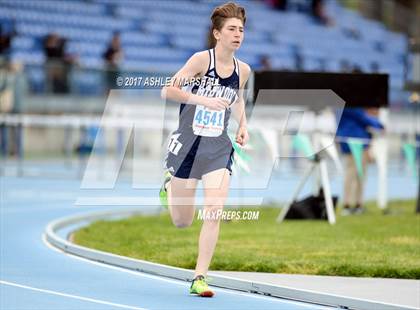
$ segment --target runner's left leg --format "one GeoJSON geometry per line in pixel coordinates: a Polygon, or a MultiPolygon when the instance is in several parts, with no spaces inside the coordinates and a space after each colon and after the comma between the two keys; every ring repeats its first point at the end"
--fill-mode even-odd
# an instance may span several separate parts
{"type": "MultiPolygon", "coordinates": [[[[223,211],[222,210],[228,194],[230,178],[230,174],[227,169],[223,168],[208,173],[203,175],[202,179],[204,191],[204,216],[208,211],[212,214],[223,211]]],[[[199,250],[195,272],[195,276],[200,275],[206,276],[214,251],[219,235],[220,217],[214,219],[210,217],[209,219],[204,218],[199,239],[199,250]]]]}

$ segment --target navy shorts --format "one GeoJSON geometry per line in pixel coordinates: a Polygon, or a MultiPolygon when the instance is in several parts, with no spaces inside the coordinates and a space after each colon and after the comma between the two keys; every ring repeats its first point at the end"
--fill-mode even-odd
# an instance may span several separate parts
{"type": "Polygon", "coordinates": [[[234,151],[232,147],[230,153],[225,153],[218,156],[206,154],[197,154],[196,150],[192,149],[185,155],[180,155],[182,154],[175,155],[169,152],[166,161],[166,168],[175,177],[186,179],[192,178],[202,180],[202,176],[210,172],[225,168],[232,174],[232,167],[234,151]]]}

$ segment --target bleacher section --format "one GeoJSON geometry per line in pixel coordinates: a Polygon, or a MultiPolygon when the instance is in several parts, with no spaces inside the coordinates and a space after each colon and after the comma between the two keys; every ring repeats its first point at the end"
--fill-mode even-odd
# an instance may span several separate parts
{"type": "MultiPolygon", "coordinates": [[[[31,82],[42,88],[44,74],[41,66],[45,61],[42,48],[42,38],[49,33],[56,32],[69,40],[67,52],[78,55],[80,67],[94,69],[103,69],[102,55],[115,31],[120,31],[124,55],[122,68],[128,70],[171,72],[176,70],[196,51],[206,48],[207,34],[210,22],[209,17],[213,8],[223,1],[146,1],[94,0],[88,1],[38,0],[0,0],[0,23],[5,24],[14,24],[18,34],[12,42],[12,59],[20,60],[29,65],[31,82]]],[[[343,60],[358,66],[365,72],[371,72],[373,63],[376,62],[380,71],[390,73],[391,89],[402,89],[404,77],[403,62],[407,44],[405,35],[391,32],[380,23],[366,19],[354,12],[343,8],[336,1],[326,1],[327,12],[335,20],[335,25],[331,27],[317,25],[308,14],[296,11],[275,11],[260,1],[238,1],[247,8],[248,21],[246,26],[245,41],[237,56],[248,63],[255,69],[259,69],[259,60],[262,55],[269,56],[274,69],[278,68],[291,70],[295,69],[296,52],[303,56],[303,69],[307,71],[339,71],[343,60]],[[359,34],[357,39],[348,34],[349,30],[359,34]]],[[[91,90],[97,82],[97,73],[87,72],[87,76],[81,77],[86,88],[91,90]]]]}

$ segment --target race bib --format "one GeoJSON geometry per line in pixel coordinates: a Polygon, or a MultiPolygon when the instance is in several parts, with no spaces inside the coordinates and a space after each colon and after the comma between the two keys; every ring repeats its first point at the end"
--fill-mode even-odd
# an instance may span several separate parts
{"type": "Polygon", "coordinates": [[[224,127],[225,110],[219,111],[211,110],[201,105],[197,105],[196,108],[192,126],[194,134],[199,136],[212,137],[218,137],[223,133],[224,127]]]}

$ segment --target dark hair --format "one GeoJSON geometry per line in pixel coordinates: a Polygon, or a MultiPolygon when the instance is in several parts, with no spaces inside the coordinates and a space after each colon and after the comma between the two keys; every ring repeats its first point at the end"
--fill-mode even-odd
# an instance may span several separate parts
{"type": "Polygon", "coordinates": [[[245,25],[246,19],[245,9],[233,2],[229,2],[215,8],[211,16],[212,25],[210,30],[209,39],[209,44],[214,46],[216,42],[213,34],[213,30],[221,30],[227,18],[237,18],[241,20],[244,26],[245,25]]]}

